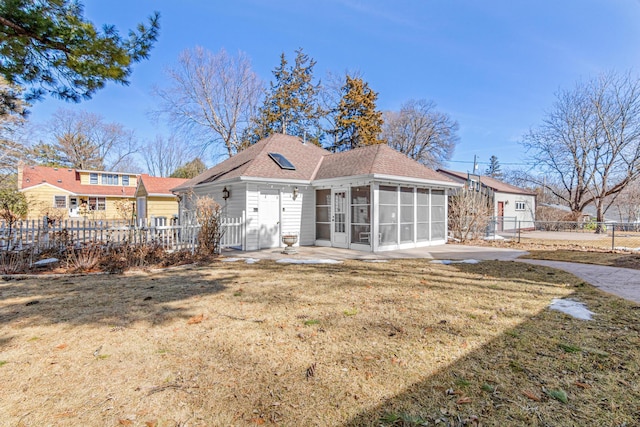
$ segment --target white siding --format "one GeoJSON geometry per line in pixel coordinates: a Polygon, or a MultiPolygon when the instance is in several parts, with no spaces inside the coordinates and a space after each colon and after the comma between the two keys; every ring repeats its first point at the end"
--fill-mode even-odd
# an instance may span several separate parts
{"type": "Polygon", "coordinates": [[[212,197],[223,209],[223,215],[230,218],[235,218],[242,217],[243,213],[246,209],[247,191],[245,183],[236,183],[232,184],[220,185],[220,184],[204,186],[193,189],[193,198],[183,194],[182,199],[179,204],[181,220],[184,220],[184,211],[194,211],[196,207],[195,204],[195,199],[199,197],[208,196],[212,197]],[[223,198],[223,189],[226,187],[230,192],[230,197],[225,201],[223,198]]]}
{"type": "Polygon", "coordinates": [[[524,228],[533,227],[533,223],[535,220],[535,196],[531,195],[505,193],[495,192],[495,202],[494,211],[496,216],[498,216],[498,202],[504,202],[504,213],[505,223],[504,225],[505,229],[511,229],[516,228],[519,222],[521,227],[524,228]],[[516,210],[516,202],[524,202],[525,206],[525,210],[516,210]]]}
{"type": "Polygon", "coordinates": [[[299,235],[298,245],[313,245],[315,241],[315,190],[310,186],[292,186],[283,186],[281,190],[281,204],[282,210],[281,217],[282,225],[281,229],[283,234],[291,233],[299,235]],[[293,198],[293,188],[298,187],[298,195],[295,201],[293,198]]]}
{"type": "Polygon", "coordinates": [[[245,196],[247,209],[246,212],[246,250],[257,250],[259,247],[259,219],[258,210],[259,196],[258,185],[251,183],[246,184],[247,188],[245,196]]]}
{"type": "Polygon", "coordinates": [[[315,245],[315,189],[310,186],[306,187],[299,187],[299,191],[300,193],[299,198],[306,203],[301,204],[302,207],[300,223],[301,224],[300,231],[300,245],[315,245]]]}

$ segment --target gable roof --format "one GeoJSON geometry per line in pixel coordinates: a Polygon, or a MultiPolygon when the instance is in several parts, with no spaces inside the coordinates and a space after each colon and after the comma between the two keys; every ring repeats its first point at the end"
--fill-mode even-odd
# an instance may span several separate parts
{"type": "MultiPolygon", "coordinates": [[[[497,192],[527,195],[535,195],[537,194],[533,191],[525,189],[503,182],[488,176],[480,176],[480,183],[497,192]]],[[[455,171],[442,169],[438,169],[438,172],[448,175],[457,179],[466,181],[470,175],[465,172],[455,171]]]]}
{"type": "Polygon", "coordinates": [[[110,185],[85,185],[81,184],[79,171],[71,168],[56,168],[40,166],[24,166],[22,170],[22,178],[19,184],[19,189],[23,190],[43,184],[48,184],[77,195],[93,195],[106,196],[133,197],[136,187],[132,186],[110,185]]]}
{"type": "Polygon", "coordinates": [[[385,144],[372,145],[338,153],[332,153],[311,143],[305,143],[298,137],[279,134],[273,134],[188,181],[174,188],[173,191],[183,191],[200,184],[227,180],[240,177],[271,179],[275,181],[286,179],[311,181],[360,175],[382,175],[406,177],[424,180],[438,181],[444,184],[456,184],[453,180],[411,159],[385,144]],[[279,153],[295,166],[295,171],[280,167],[268,153],[279,153]]]}
{"type": "Polygon", "coordinates": [[[369,175],[373,174],[405,177],[449,183],[455,183],[451,179],[419,163],[385,144],[376,144],[334,154],[323,159],[315,179],[326,179],[358,175],[369,175]]]}
{"type": "Polygon", "coordinates": [[[185,183],[189,179],[180,178],[176,178],[154,177],[147,174],[141,174],[139,178],[138,185],[144,187],[148,195],[173,195],[171,189],[185,183]]]}

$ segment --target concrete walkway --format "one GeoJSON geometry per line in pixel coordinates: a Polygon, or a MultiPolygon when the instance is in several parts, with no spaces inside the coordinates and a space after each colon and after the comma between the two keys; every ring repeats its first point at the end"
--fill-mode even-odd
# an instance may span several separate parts
{"type": "Polygon", "coordinates": [[[580,263],[576,263],[557,261],[526,259],[518,259],[518,261],[531,264],[546,266],[563,270],[572,274],[582,279],[605,292],[610,293],[634,302],[640,304],[640,270],[580,263]]]}
{"type": "Polygon", "coordinates": [[[519,259],[526,251],[503,248],[467,246],[463,245],[440,245],[429,247],[373,253],[327,247],[296,247],[297,253],[292,255],[282,254],[282,248],[248,252],[235,251],[231,250],[223,252],[223,256],[229,257],[263,259],[276,259],[291,258],[303,260],[316,259],[323,259],[344,260],[348,259],[365,260],[383,260],[413,258],[462,260],[466,259],[485,260],[516,261],[552,267],[569,272],[604,291],[640,304],[640,270],[576,263],[543,260],[519,259]]]}

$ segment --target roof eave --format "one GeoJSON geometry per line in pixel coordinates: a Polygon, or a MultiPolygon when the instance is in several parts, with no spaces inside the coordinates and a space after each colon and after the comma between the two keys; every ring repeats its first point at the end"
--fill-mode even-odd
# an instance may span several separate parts
{"type": "Polygon", "coordinates": [[[327,185],[338,182],[363,180],[388,181],[413,184],[418,184],[448,188],[458,188],[463,186],[463,184],[452,182],[443,181],[420,178],[400,176],[395,175],[379,174],[366,174],[345,176],[330,178],[320,179],[312,181],[312,185],[327,185]]]}

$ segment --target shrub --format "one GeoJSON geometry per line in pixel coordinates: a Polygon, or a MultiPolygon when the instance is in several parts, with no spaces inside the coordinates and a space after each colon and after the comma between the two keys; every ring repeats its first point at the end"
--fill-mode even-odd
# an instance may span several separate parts
{"type": "Polygon", "coordinates": [[[489,222],[490,210],[488,198],[483,194],[465,186],[449,199],[449,226],[454,238],[464,242],[470,239],[475,239],[484,236],[489,222]]]}
{"type": "Polygon", "coordinates": [[[97,267],[103,255],[104,251],[103,247],[101,245],[94,243],[90,243],[77,247],[69,247],[67,251],[67,265],[70,270],[76,272],[84,272],[89,271],[97,267]]]}
{"type": "Polygon", "coordinates": [[[13,274],[24,273],[28,270],[29,262],[29,255],[24,251],[18,251],[0,250],[0,274],[13,274]]]}
{"type": "Polygon", "coordinates": [[[220,242],[224,231],[220,224],[222,213],[221,207],[212,197],[206,196],[204,197],[199,197],[196,202],[196,208],[197,220],[201,227],[198,236],[199,245],[198,249],[199,255],[207,255],[218,254],[220,250],[220,242]]]}

